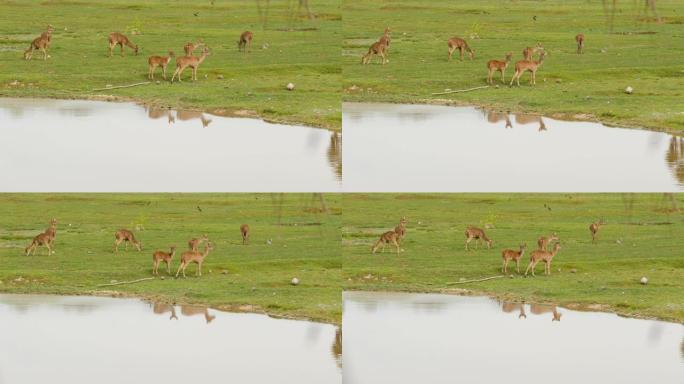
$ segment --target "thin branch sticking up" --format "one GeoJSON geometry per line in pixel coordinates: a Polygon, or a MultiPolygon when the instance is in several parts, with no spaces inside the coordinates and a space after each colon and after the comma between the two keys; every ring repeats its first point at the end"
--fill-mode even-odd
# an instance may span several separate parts
{"type": "Polygon", "coordinates": [[[128,85],[116,86],[101,88],[94,89],[91,91],[96,91],[109,90],[113,89],[126,88],[133,87],[141,85],[151,84],[153,82],[148,81],[146,82],[144,82],[136,83],[128,85]]]}
{"type": "Polygon", "coordinates": [[[491,86],[479,86],[481,87],[476,87],[468,89],[458,90],[453,90],[444,92],[432,93],[432,95],[442,95],[454,93],[460,93],[472,91],[482,89],[488,88],[491,86]]]}
{"type": "Polygon", "coordinates": [[[493,276],[484,278],[471,280],[467,280],[456,282],[447,282],[446,285],[465,284],[467,283],[480,282],[495,279],[502,278],[506,276],[504,275],[496,275],[498,276],[493,276]]]}
{"type": "Polygon", "coordinates": [[[125,281],[98,285],[97,287],[113,286],[115,285],[130,284],[155,279],[155,277],[149,277],[147,278],[143,278],[131,281],[125,281]]]}

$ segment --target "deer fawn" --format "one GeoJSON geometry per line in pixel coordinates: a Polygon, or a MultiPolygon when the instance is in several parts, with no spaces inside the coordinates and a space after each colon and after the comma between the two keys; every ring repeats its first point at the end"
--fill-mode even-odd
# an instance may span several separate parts
{"type": "Polygon", "coordinates": [[[592,238],[592,242],[595,242],[599,230],[601,226],[605,224],[604,220],[599,220],[599,221],[592,223],[589,227],[589,229],[591,233],[592,238]]]}
{"type": "Polygon", "coordinates": [[[546,251],[547,250],[547,246],[554,241],[558,241],[560,239],[559,238],[556,233],[553,233],[550,237],[542,236],[538,239],[537,243],[540,250],[546,251]]]}
{"type": "Polygon", "coordinates": [[[250,232],[250,228],[248,224],[243,224],[240,226],[240,230],[242,238],[242,244],[245,245],[249,240],[250,232]]]}
{"type": "Polygon", "coordinates": [[[148,59],[149,70],[148,71],[148,78],[154,80],[154,73],[157,67],[161,67],[162,69],[163,79],[166,79],[166,71],[167,67],[171,60],[175,55],[173,51],[169,51],[169,56],[150,56],[148,59]]]}
{"type": "Polygon", "coordinates": [[[129,243],[134,245],[138,251],[142,251],[141,242],[136,240],[134,235],[132,231],[124,229],[119,229],[115,234],[115,243],[114,247],[115,249],[115,253],[119,253],[118,252],[119,245],[123,242],[125,243],[125,249],[126,251],[129,243]]]}
{"type": "Polygon", "coordinates": [[[203,51],[201,56],[197,57],[196,56],[192,56],[176,57],[176,69],[172,77],[171,83],[177,75],[178,81],[181,82],[181,76],[183,71],[189,66],[192,70],[192,80],[195,81],[197,80],[197,70],[199,66],[205,59],[209,54],[209,50],[205,47],[203,51]]]}
{"type": "Polygon", "coordinates": [[[406,230],[407,218],[404,216],[402,216],[398,225],[394,228],[394,232],[397,233],[398,237],[398,243],[401,243],[406,234],[406,230]]]}
{"type": "Polygon", "coordinates": [[[204,316],[206,323],[208,324],[215,319],[216,316],[209,314],[207,306],[191,305],[181,305],[181,314],[185,316],[189,316],[200,315],[204,316]]]}
{"type": "Polygon", "coordinates": [[[502,260],[503,258],[502,272],[507,275],[507,268],[508,264],[511,260],[515,261],[516,265],[516,273],[520,273],[519,267],[519,263],[520,259],[524,256],[524,253],[526,249],[526,244],[521,244],[519,247],[519,251],[512,250],[510,249],[506,249],[502,251],[502,260]]]}
{"type": "Polygon", "coordinates": [[[531,270],[532,276],[535,276],[535,270],[536,266],[540,261],[544,262],[545,266],[545,274],[550,276],[551,272],[551,262],[557,253],[561,248],[560,243],[556,242],[552,251],[536,250],[531,253],[530,258],[530,263],[529,263],[525,273],[525,277],[531,270]]]}
{"type": "Polygon", "coordinates": [[[390,244],[394,245],[398,255],[401,250],[399,244],[399,235],[394,231],[389,231],[382,234],[379,239],[374,244],[371,249],[371,254],[375,254],[378,248],[382,247],[382,251],[384,254],[385,245],[390,244]]]}
{"type": "Polygon", "coordinates": [[[48,25],[47,30],[41,34],[38,38],[34,39],[30,44],[29,48],[24,52],[24,60],[31,60],[32,56],[34,50],[39,50],[43,52],[43,59],[47,61],[48,55],[47,51],[51,42],[51,36],[54,29],[51,25],[48,25]]]}
{"type": "Polygon", "coordinates": [[[188,241],[189,249],[192,251],[198,251],[199,247],[203,242],[208,241],[208,237],[205,233],[205,235],[203,235],[199,238],[193,238],[188,241]]]}
{"type": "Polygon", "coordinates": [[[183,48],[185,53],[185,56],[193,56],[195,50],[200,47],[204,46],[204,43],[200,40],[195,43],[189,42],[185,44],[183,48]]]}
{"type": "Polygon", "coordinates": [[[201,276],[202,265],[209,252],[213,250],[213,246],[208,242],[205,246],[204,252],[194,251],[188,251],[184,252],[181,256],[181,262],[179,267],[175,276],[178,277],[182,270],[183,277],[186,277],[185,271],[187,267],[190,263],[194,263],[198,264],[198,268],[196,272],[196,276],[201,276]]]}
{"type": "Polygon", "coordinates": [[[123,58],[124,54],[124,46],[128,46],[134,50],[135,55],[138,55],[139,47],[133,43],[124,35],[117,32],[113,32],[109,34],[108,42],[109,40],[109,57],[112,57],[114,47],[118,45],[120,46],[120,54],[123,58]]]}
{"type": "Polygon", "coordinates": [[[524,60],[516,62],[515,67],[515,73],[510,83],[511,87],[516,80],[518,86],[520,86],[519,79],[526,71],[531,71],[531,78],[530,85],[536,85],[536,72],[538,68],[542,65],[546,54],[544,50],[540,54],[539,61],[528,60],[524,60]]]}
{"type": "Polygon", "coordinates": [[[245,31],[240,35],[238,43],[239,52],[240,51],[246,52],[251,51],[251,45],[253,37],[253,33],[250,31],[245,31]]]}
{"type": "Polygon", "coordinates": [[[540,51],[544,52],[543,44],[539,43],[534,47],[526,47],[522,52],[524,59],[524,60],[531,61],[533,57],[534,54],[540,51]]]}
{"type": "Polygon", "coordinates": [[[159,275],[158,270],[159,265],[162,261],[166,263],[167,269],[167,273],[171,276],[170,263],[176,252],[176,246],[171,246],[170,252],[158,251],[153,252],[153,275],[159,275]]]}
{"type": "Polygon", "coordinates": [[[584,44],[585,38],[584,34],[580,33],[581,34],[576,35],[575,39],[577,44],[577,54],[582,54],[584,50],[584,44]]]}
{"type": "Polygon", "coordinates": [[[385,42],[378,41],[372,44],[369,48],[368,53],[362,56],[362,64],[369,64],[371,60],[373,55],[377,55],[381,57],[383,65],[387,63],[388,61],[386,56],[387,46],[385,42]]]}
{"type": "Polygon", "coordinates": [[[471,60],[473,59],[474,55],[474,51],[472,50],[464,39],[458,37],[454,37],[448,40],[448,57],[451,61],[453,52],[458,48],[460,55],[460,60],[463,60],[464,51],[468,53],[471,60]]]}
{"type": "MultiPolygon", "coordinates": [[[[469,243],[473,240],[483,241],[487,244],[487,248],[490,249],[492,245],[493,241],[487,237],[485,233],[482,229],[475,227],[468,227],[465,232],[466,239],[465,244],[465,249],[469,251],[469,243]]],[[[477,241],[476,244],[477,246],[477,241]]]]}
{"type": "Polygon", "coordinates": [[[487,63],[488,73],[487,81],[489,85],[493,84],[493,75],[495,71],[501,72],[501,80],[505,85],[505,71],[507,67],[512,59],[513,54],[509,52],[506,55],[504,61],[495,60],[491,60],[487,63]]]}

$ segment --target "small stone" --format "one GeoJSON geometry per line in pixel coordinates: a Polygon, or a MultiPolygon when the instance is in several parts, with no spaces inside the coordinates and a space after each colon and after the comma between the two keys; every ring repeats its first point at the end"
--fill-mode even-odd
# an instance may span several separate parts
{"type": "Polygon", "coordinates": [[[300,281],[298,278],[294,277],[295,278],[292,278],[291,283],[294,287],[295,286],[299,285],[300,281]]]}
{"type": "Polygon", "coordinates": [[[286,87],[288,91],[289,90],[290,91],[294,90],[295,86],[293,83],[288,83],[286,87]]]}
{"type": "Polygon", "coordinates": [[[224,79],[224,76],[223,75],[219,75],[218,74],[217,79],[224,79]]]}
{"type": "Polygon", "coordinates": [[[156,82],[157,85],[161,84],[161,83],[158,79],[156,82]]]}
{"type": "Polygon", "coordinates": [[[161,280],[165,280],[165,277],[163,276],[160,277],[161,280]]]}
{"type": "Polygon", "coordinates": [[[577,273],[577,269],[573,268],[569,271],[572,273],[577,273]]]}
{"type": "Polygon", "coordinates": [[[633,88],[630,86],[629,86],[625,88],[625,93],[630,94],[634,93],[633,92],[633,88]]]}
{"type": "Polygon", "coordinates": [[[644,285],[648,284],[648,278],[644,276],[644,277],[641,278],[640,281],[641,284],[644,285]]]}

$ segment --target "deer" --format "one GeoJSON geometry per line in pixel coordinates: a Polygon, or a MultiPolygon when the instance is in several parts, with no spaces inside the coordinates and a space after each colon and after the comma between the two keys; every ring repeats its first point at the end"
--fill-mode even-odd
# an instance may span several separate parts
{"type": "Polygon", "coordinates": [[[589,228],[592,238],[592,242],[595,242],[599,230],[601,226],[605,224],[604,220],[600,220],[598,221],[590,224],[589,228]]]}
{"type": "Polygon", "coordinates": [[[555,232],[550,236],[549,237],[543,236],[542,236],[538,239],[537,243],[539,249],[545,251],[547,250],[547,246],[553,242],[553,241],[557,241],[560,239],[559,238],[555,232]]]}
{"type": "Polygon", "coordinates": [[[536,315],[541,315],[547,313],[552,313],[552,321],[561,321],[562,313],[558,312],[556,306],[536,304],[530,304],[530,312],[536,315]]]}
{"type": "Polygon", "coordinates": [[[491,60],[487,62],[488,73],[487,80],[488,84],[493,84],[493,75],[495,71],[499,71],[501,74],[501,82],[505,84],[505,71],[512,59],[513,54],[510,52],[506,54],[504,61],[495,60],[491,60]]]}
{"type": "Polygon", "coordinates": [[[576,34],[575,38],[577,45],[577,54],[583,54],[584,50],[584,47],[585,35],[581,33],[577,35],[576,34]]]}
{"type": "Polygon", "coordinates": [[[172,77],[171,83],[177,75],[179,82],[182,82],[181,77],[182,73],[186,68],[190,67],[192,70],[192,80],[195,81],[197,80],[197,70],[199,66],[206,58],[209,54],[209,50],[205,47],[203,50],[202,55],[198,57],[196,56],[185,56],[176,58],[176,69],[172,77]]]}
{"type": "Polygon", "coordinates": [[[240,226],[240,230],[242,238],[242,244],[244,245],[248,243],[250,234],[250,228],[248,224],[243,224],[240,226]]]}
{"type": "Polygon", "coordinates": [[[129,243],[134,245],[136,249],[140,252],[142,249],[141,242],[135,239],[135,237],[132,231],[125,229],[121,229],[115,232],[115,243],[114,247],[115,253],[119,253],[118,252],[119,245],[123,242],[125,243],[125,249],[126,251],[129,243]]]}
{"type": "Polygon", "coordinates": [[[190,42],[186,43],[183,48],[185,53],[185,56],[193,56],[194,52],[197,48],[205,46],[201,39],[196,42],[197,43],[190,42]]]}
{"type": "Polygon", "coordinates": [[[184,279],[186,276],[185,271],[187,267],[190,263],[194,263],[198,264],[198,268],[196,272],[196,276],[200,276],[202,275],[201,271],[204,260],[207,256],[213,249],[213,246],[208,242],[205,247],[203,252],[195,251],[188,251],[184,252],[181,256],[181,262],[176,274],[175,277],[178,277],[181,272],[182,272],[184,279]]]}
{"type": "Polygon", "coordinates": [[[526,47],[522,52],[524,60],[531,61],[532,59],[534,54],[540,51],[544,50],[543,46],[540,42],[534,47],[526,47]]]}
{"type": "Polygon", "coordinates": [[[379,239],[374,244],[371,249],[371,254],[375,254],[378,248],[382,247],[382,251],[384,254],[385,245],[390,244],[394,245],[398,255],[401,250],[399,244],[399,235],[394,231],[389,231],[382,234],[379,239]]]}
{"type": "Polygon", "coordinates": [[[508,264],[511,260],[515,261],[516,265],[516,271],[519,275],[520,272],[519,267],[519,263],[520,259],[524,256],[525,251],[527,247],[526,244],[521,244],[518,251],[510,249],[506,249],[502,251],[502,260],[503,258],[502,272],[507,275],[508,274],[507,269],[508,264]]]}
{"type": "Polygon", "coordinates": [[[540,261],[544,262],[545,266],[545,274],[550,276],[551,272],[551,262],[552,260],[561,248],[560,242],[556,242],[552,251],[536,250],[531,252],[530,259],[530,263],[529,263],[525,273],[526,277],[531,270],[532,276],[535,276],[535,270],[536,266],[540,261]]]}
{"type": "MultiPolygon", "coordinates": [[[[487,237],[483,229],[475,227],[467,227],[465,234],[466,237],[465,246],[466,251],[469,250],[469,243],[473,240],[484,241],[486,244],[488,249],[490,249],[492,245],[493,241],[487,237]]],[[[477,241],[476,244],[477,246],[477,241]]]]}
{"type": "Polygon", "coordinates": [[[525,304],[523,303],[503,302],[502,305],[502,311],[506,313],[511,313],[515,311],[516,310],[518,310],[518,318],[521,319],[526,319],[527,317],[525,310],[525,304]]]}
{"type": "Polygon", "coordinates": [[[251,51],[251,45],[253,37],[253,33],[250,31],[245,31],[241,33],[241,34],[238,41],[238,47],[239,51],[245,52],[251,51]]]}
{"type": "Polygon", "coordinates": [[[174,320],[172,319],[178,320],[178,318],[174,306],[170,304],[156,302],[154,303],[153,304],[153,313],[156,314],[160,315],[168,312],[171,314],[169,320],[174,320]]]}
{"type": "Polygon", "coordinates": [[[190,250],[193,251],[198,251],[199,247],[203,242],[208,241],[208,236],[205,234],[198,238],[193,238],[188,241],[188,245],[190,250]]]}
{"type": "Polygon", "coordinates": [[[384,43],[386,47],[385,51],[388,53],[389,51],[390,46],[391,42],[391,31],[390,26],[386,27],[384,33],[377,42],[384,43]]]}
{"type": "MultiPolygon", "coordinates": [[[[49,227],[44,231],[44,234],[48,235],[51,248],[55,249],[54,248],[54,242],[56,238],[56,226],[58,222],[56,218],[52,218],[54,219],[51,219],[49,227]]],[[[54,249],[53,252],[54,254],[54,249]]]]}
{"type": "Polygon", "coordinates": [[[203,315],[207,324],[211,323],[215,318],[217,316],[209,314],[208,308],[204,306],[194,305],[181,305],[181,314],[185,316],[203,315]]]}
{"type": "Polygon", "coordinates": [[[369,64],[371,60],[373,55],[377,55],[381,57],[383,65],[390,61],[386,58],[387,47],[386,42],[379,41],[372,44],[369,48],[368,52],[362,56],[362,64],[369,64]]]}
{"type": "Polygon", "coordinates": [[[397,233],[398,237],[398,243],[400,244],[406,234],[406,230],[407,218],[404,216],[402,216],[398,225],[394,228],[394,232],[397,233]]]}
{"type": "Polygon", "coordinates": [[[176,245],[170,247],[170,251],[168,252],[161,251],[159,250],[154,252],[152,257],[153,261],[153,275],[157,276],[159,275],[158,270],[159,265],[161,262],[165,262],[167,267],[167,271],[168,275],[171,275],[170,264],[171,261],[175,255],[176,251],[176,245]]]}
{"type": "Polygon", "coordinates": [[[148,72],[148,79],[154,80],[154,73],[157,67],[161,67],[162,69],[163,79],[166,80],[166,69],[171,60],[175,55],[173,51],[169,51],[168,56],[150,56],[148,59],[148,63],[149,67],[148,72]]]}
{"type": "Polygon", "coordinates": [[[120,54],[123,58],[124,54],[124,47],[127,46],[133,49],[135,55],[138,55],[139,47],[133,43],[124,35],[118,32],[111,32],[108,37],[109,45],[109,57],[112,57],[114,47],[118,45],[120,46],[120,54]]]}
{"type": "Polygon", "coordinates": [[[197,119],[201,121],[203,128],[208,127],[212,121],[212,119],[207,118],[202,111],[182,110],[178,110],[176,113],[176,117],[182,121],[187,121],[197,119]]]}
{"type": "Polygon", "coordinates": [[[42,33],[39,37],[35,38],[30,44],[29,48],[24,52],[24,60],[31,60],[34,50],[40,50],[43,54],[43,60],[47,60],[48,56],[47,52],[49,48],[51,41],[51,37],[54,30],[53,26],[48,24],[46,31],[42,33]]]}
{"type": "Polygon", "coordinates": [[[448,40],[448,55],[449,61],[451,61],[453,52],[458,48],[460,55],[460,60],[463,60],[464,51],[468,53],[471,60],[474,58],[474,51],[472,50],[464,39],[457,37],[453,37],[448,40]]]}
{"type": "Polygon", "coordinates": [[[531,71],[531,76],[530,85],[536,85],[536,72],[539,67],[543,64],[544,59],[546,55],[545,51],[540,52],[539,61],[528,60],[524,60],[516,62],[515,67],[515,73],[509,85],[512,86],[514,81],[516,81],[518,86],[520,86],[519,79],[526,71],[531,71]]]}
{"type": "Polygon", "coordinates": [[[33,238],[29,246],[26,247],[24,252],[26,256],[30,256],[31,252],[33,252],[35,256],[35,251],[38,246],[45,246],[47,250],[47,254],[48,256],[53,253],[52,249],[52,245],[51,243],[52,239],[50,235],[46,233],[41,233],[33,238]]]}

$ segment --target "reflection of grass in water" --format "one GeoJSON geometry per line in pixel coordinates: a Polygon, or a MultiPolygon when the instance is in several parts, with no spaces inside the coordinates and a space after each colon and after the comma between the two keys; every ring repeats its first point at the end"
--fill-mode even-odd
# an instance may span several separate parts
{"type": "MultiPolygon", "coordinates": [[[[684,322],[684,307],[682,303],[684,288],[684,260],[681,256],[684,228],[684,213],[673,209],[673,203],[684,204],[684,195],[674,195],[675,201],[661,194],[529,194],[421,194],[412,199],[410,194],[403,194],[400,200],[393,194],[348,194],[344,196],[343,259],[343,282],[348,289],[416,291],[438,292],[455,286],[448,283],[497,275],[501,273],[501,251],[506,248],[517,249],[519,244],[527,242],[527,255],[537,247],[537,238],[555,232],[559,235],[562,248],[554,260],[550,277],[543,276],[541,265],[537,267],[537,277],[525,279],[514,274],[514,278],[459,285],[458,288],[480,290],[511,299],[534,301],[548,301],[564,304],[578,303],[584,306],[599,304],[625,314],[653,316],[684,322]],[[402,244],[404,252],[370,255],[370,246],[384,230],[391,230],[402,215],[409,218],[407,237],[402,244]],[[467,225],[487,221],[494,212],[497,224],[486,232],[493,241],[494,249],[488,250],[481,243],[478,250],[464,251],[464,230],[467,225]],[[608,223],[601,227],[596,244],[592,244],[588,225],[600,217],[608,223]],[[638,284],[642,276],[648,276],[648,286],[638,284]]],[[[527,266],[530,256],[524,256],[521,262],[522,272],[527,266]]]]}

